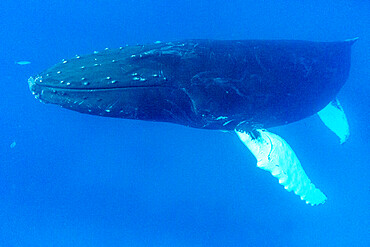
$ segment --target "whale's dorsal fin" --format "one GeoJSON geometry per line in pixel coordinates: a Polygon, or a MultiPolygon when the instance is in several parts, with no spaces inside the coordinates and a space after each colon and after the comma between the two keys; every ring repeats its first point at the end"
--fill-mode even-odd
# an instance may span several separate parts
{"type": "Polygon", "coordinates": [[[340,139],[340,143],[342,144],[348,139],[349,135],[349,127],[346,116],[337,98],[336,100],[331,101],[325,108],[318,112],[318,115],[325,125],[337,135],[340,139]]]}
{"type": "Polygon", "coordinates": [[[320,204],[325,202],[327,198],[323,193],[312,184],[302,167],[296,155],[287,142],[277,135],[261,129],[259,129],[249,132],[235,131],[240,139],[254,155],[257,160],[257,167],[269,171],[274,177],[278,178],[280,184],[282,184],[287,191],[292,191],[306,201],[307,204],[315,205],[320,204]]]}

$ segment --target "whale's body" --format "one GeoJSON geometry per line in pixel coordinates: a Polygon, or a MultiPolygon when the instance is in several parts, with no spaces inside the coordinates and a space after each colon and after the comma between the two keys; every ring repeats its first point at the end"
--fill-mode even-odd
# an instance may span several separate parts
{"type": "Polygon", "coordinates": [[[251,133],[245,140],[239,135],[244,143],[256,141],[263,143],[263,134],[257,130],[286,124],[303,119],[320,111],[334,99],[349,75],[352,40],[340,42],[278,41],[243,40],[239,41],[194,40],[122,47],[118,49],[109,49],[89,55],[76,57],[62,62],[41,73],[34,78],[29,78],[29,86],[33,94],[44,103],[53,103],[72,110],[95,115],[132,119],[175,123],[196,128],[227,130],[235,130],[239,133],[251,133]]]}
{"type": "Polygon", "coordinates": [[[278,41],[226,41],[190,40],[188,41],[132,46],[77,57],[58,64],[38,75],[31,89],[46,103],[54,103],[66,108],[85,113],[113,117],[156,121],[171,122],[197,128],[232,130],[238,126],[246,129],[265,128],[286,124],[308,117],[323,108],[333,99],[347,79],[350,66],[350,52],[352,42],[336,42],[278,41]]]}

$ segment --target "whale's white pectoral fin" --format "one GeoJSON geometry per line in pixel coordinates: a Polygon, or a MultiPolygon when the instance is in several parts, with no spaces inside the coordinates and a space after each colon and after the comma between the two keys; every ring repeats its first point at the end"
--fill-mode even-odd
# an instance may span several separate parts
{"type": "Polygon", "coordinates": [[[306,201],[307,204],[315,205],[320,204],[325,202],[327,198],[322,192],[313,185],[303,169],[297,157],[294,152],[285,140],[278,136],[265,130],[256,130],[252,132],[247,132],[236,131],[236,132],[240,139],[253,154],[257,160],[257,166],[262,169],[269,171],[274,177],[278,178],[280,184],[282,184],[287,191],[292,191],[306,201]]]}
{"type": "Polygon", "coordinates": [[[346,116],[338,100],[339,99],[335,99],[326,106],[325,108],[318,112],[318,115],[325,125],[331,130],[340,138],[340,142],[341,144],[345,142],[348,138],[349,136],[349,127],[346,116]]]}

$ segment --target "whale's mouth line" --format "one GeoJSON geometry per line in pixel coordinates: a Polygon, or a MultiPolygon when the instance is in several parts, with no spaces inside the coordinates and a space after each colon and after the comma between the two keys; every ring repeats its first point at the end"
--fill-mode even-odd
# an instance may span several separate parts
{"type": "Polygon", "coordinates": [[[86,92],[107,91],[113,91],[118,90],[135,89],[163,88],[172,89],[176,89],[175,87],[160,85],[132,85],[128,86],[108,87],[91,87],[87,88],[75,87],[71,87],[65,86],[67,87],[54,86],[41,83],[31,77],[29,80],[28,80],[31,91],[33,91],[31,88],[38,87],[42,88],[46,88],[50,90],[55,90],[79,92],[86,92]]]}
{"type": "Polygon", "coordinates": [[[176,89],[173,87],[157,85],[144,85],[130,86],[110,87],[104,87],[92,88],[94,87],[88,88],[68,87],[62,87],[46,85],[41,85],[37,83],[34,85],[45,88],[57,90],[76,91],[88,91],[86,92],[95,91],[105,91],[120,90],[129,89],[148,88],[167,88],[176,89]]]}

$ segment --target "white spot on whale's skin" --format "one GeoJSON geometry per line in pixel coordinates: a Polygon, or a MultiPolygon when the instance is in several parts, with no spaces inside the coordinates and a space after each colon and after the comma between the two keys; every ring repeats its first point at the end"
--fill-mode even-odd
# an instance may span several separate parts
{"type": "Polygon", "coordinates": [[[257,167],[270,172],[275,177],[278,179],[279,183],[283,185],[286,190],[292,191],[308,204],[315,205],[321,204],[325,202],[327,198],[323,193],[312,184],[302,167],[296,155],[289,145],[280,137],[265,130],[258,129],[256,134],[260,135],[256,137],[251,133],[236,131],[237,135],[247,148],[250,150],[257,160],[257,167]]]}
{"type": "Polygon", "coordinates": [[[227,119],[229,117],[220,116],[216,118],[216,120],[220,120],[227,119]]]}
{"type": "Polygon", "coordinates": [[[235,120],[230,120],[226,122],[222,125],[225,126],[230,123],[234,121],[235,120]]]}
{"type": "Polygon", "coordinates": [[[32,63],[29,61],[18,61],[16,62],[14,63],[16,64],[24,66],[22,65],[28,65],[32,63]]]}

